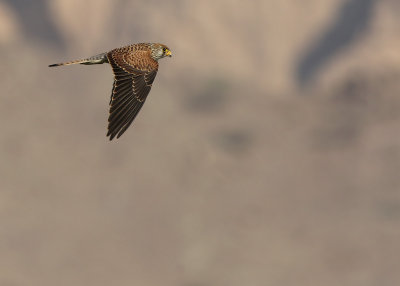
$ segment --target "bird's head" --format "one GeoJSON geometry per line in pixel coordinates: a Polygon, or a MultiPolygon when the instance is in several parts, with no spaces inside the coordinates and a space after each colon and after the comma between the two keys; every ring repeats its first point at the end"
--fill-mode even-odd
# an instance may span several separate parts
{"type": "Polygon", "coordinates": [[[165,57],[169,56],[170,58],[172,55],[172,54],[169,48],[166,46],[162,44],[157,43],[153,43],[152,45],[151,43],[151,51],[152,57],[154,60],[158,60],[165,57]]]}

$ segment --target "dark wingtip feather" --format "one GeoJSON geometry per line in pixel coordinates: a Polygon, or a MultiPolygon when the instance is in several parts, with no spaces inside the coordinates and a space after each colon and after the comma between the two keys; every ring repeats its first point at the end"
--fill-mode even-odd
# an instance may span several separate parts
{"type": "Polygon", "coordinates": [[[60,66],[60,64],[52,64],[47,67],[53,67],[60,66]]]}
{"type": "Polygon", "coordinates": [[[111,142],[114,138],[116,134],[111,132],[110,129],[107,133],[107,137],[109,137],[109,139],[111,142]]]}

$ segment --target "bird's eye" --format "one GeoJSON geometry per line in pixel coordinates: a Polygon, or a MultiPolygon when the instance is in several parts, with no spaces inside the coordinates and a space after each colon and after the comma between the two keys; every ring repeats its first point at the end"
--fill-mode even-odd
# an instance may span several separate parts
{"type": "Polygon", "coordinates": [[[166,48],[164,46],[163,50],[164,54],[166,52],[166,48]]]}

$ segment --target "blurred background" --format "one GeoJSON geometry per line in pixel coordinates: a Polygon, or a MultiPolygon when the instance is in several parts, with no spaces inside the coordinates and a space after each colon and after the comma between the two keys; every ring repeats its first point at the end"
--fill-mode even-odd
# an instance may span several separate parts
{"type": "Polygon", "coordinates": [[[297,0],[211,1],[35,0],[0,0],[0,103],[0,286],[161,285],[202,286],[315,285],[400,285],[400,19],[400,2],[396,0],[297,0]],[[48,68],[49,64],[93,55],[135,42],[159,42],[168,44],[174,57],[161,60],[159,72],[147,101],[133,125],[119,140],[109,142],[106,133],[109,100],[113,79],[109,65],[48,68]]]}

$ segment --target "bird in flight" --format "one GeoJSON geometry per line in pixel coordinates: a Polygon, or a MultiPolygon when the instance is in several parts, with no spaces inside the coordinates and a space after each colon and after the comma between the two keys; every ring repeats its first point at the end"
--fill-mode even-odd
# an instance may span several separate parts
{"type": "Polygon", "coordinates": [[[49,65],[49,67],[61,66],[75,64],[82,64],[87,65],[109,63],[113,70],[114,76],[114,80],[110,102],[110,106],[108,122],[108,130],[107,135],[111,141],[114,137],[118,138],[126,131],[133,121],[142,107],[150,90],[158,70],[158,60],[167,56],[171,57],[172,54],[168,47],[159,43],[139,43],[119,48],[84,59],[49,65]]]}

